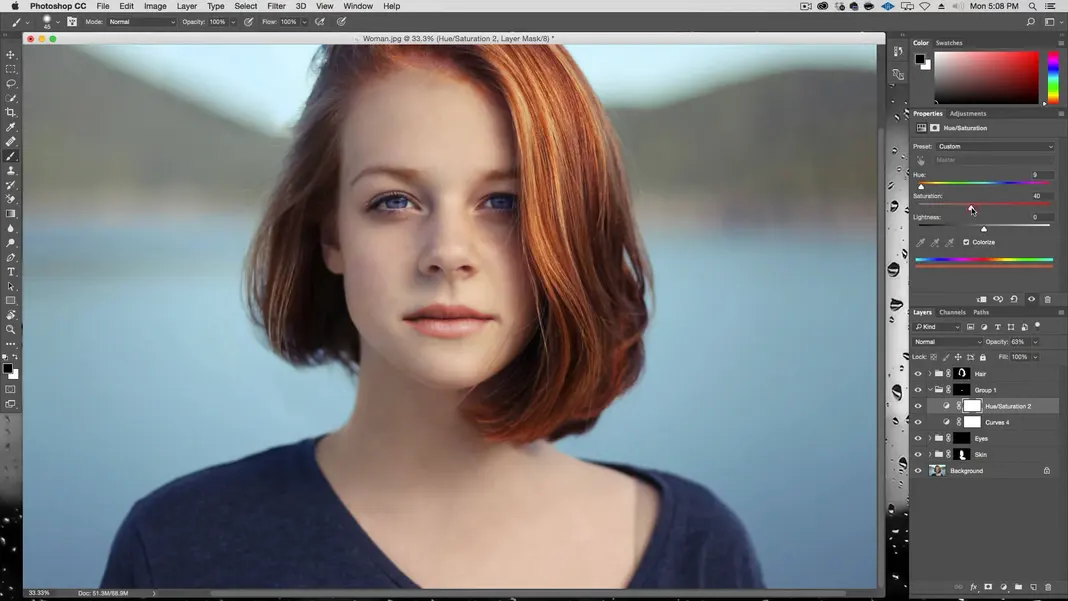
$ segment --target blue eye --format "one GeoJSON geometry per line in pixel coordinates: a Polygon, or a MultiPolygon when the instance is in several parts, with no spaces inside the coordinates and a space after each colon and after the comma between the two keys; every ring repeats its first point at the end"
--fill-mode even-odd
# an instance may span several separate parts
{"type": "Polygon", "coordinates": [[[409,208],[411,202],[406,196],[399,194],[390,194],[380,197],[374,200],[371,206],[371,210],[392,211],[400,211],[409,208]]]}
{"type": "Polygon", "coordinates": [[[499,211],[511,211],[515,210],[516,200],[516,196],[512,194],[505,194],[495,194],[489,197],[485,202],[486,207],[492,210],[499,211]]]}

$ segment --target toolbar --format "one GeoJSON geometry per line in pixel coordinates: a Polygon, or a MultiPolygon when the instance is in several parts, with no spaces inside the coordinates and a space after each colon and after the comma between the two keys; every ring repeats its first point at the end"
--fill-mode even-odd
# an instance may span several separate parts
{"type": "Polygon", "coordinates": [[[23,101],[22,92],[22,56],[18,41],[5,39],[0,46],[0,62],[3,66],[2,107],[3,112],[0,116],[0,189],[2,212],[0,216],[0,292],[3,304],[0,310],[0,358],[3,368],[1,377],[3,389],[0,398],[0,413],[21,413],[22,331],[22,298],[21,273],[22,251],[22,132],[21,125],[23,101]]]}
{"type": "Polygon", "coordinates": [[[505,2],[479,0],[316,1],[312,2],[285,0],[268,1],[200,0],[138,0],[134,1],[100,0],[80,2],[26,0],[5,0],[13,11],[40,12],[226,12],[439,12],[515,12],[570,13],[576,12],[647,13],[651,12],[766,13],[858,14],[904,14],[913,15],[1019,13],[1063,10],[1063,2],[814,2],[788,0],[769,0],[758,2],[727,0],[711,3],[706,0],[661,0],[654,2],[631,0],[522,0],[505,2]]]}

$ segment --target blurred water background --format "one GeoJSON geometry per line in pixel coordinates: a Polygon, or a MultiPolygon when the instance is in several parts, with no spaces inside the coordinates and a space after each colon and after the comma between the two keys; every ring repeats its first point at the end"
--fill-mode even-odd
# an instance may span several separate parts
{"type": "MultiPolygon", "coordinates": [[[[654,266],[658,306],[648,338],[648,370],[639,385],[610,409],[596,431],[560,445],[579,456],[638,464],[679,473],[707,485],[735,509],[751,531],[771,588],[873,588],[876,583],[877,464],[876,405],[875,48],[764,47],[697,48],[613,46],[572,49],[614,116],[630,162],[640,218],[654,266]]],[[[26,48],[25,306],[23,479],[25,587],[89,587],[98,584],[113,532],[133,502],[175,476],[335,428],[350,411],[354,388],[339,369],[295,370],[265,351],[244,312],[240,292],[240,265],[259,209],[286,147],[285,130],[307,92],[308,47],[184,47],[76,49],[71,47],[26,48]]]]}

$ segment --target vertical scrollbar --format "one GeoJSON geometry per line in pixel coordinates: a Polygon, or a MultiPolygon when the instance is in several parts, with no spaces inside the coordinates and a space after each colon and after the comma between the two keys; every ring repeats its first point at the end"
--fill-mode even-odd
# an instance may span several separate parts
{"type": "Polygon", "coordinates": [[[2,102],[2,117],[0,121],[0,181],[3,211],[0,223],[0,290],[3,300],[0,322],[0,352],[3,366],[0,411],[6,414],[22,413],[22,266],[23,140],[22,120],[24,103],[23,90],[23,61],[21,39],[6,32],[0,43],[0,63],[3,69],[2,102]]]}

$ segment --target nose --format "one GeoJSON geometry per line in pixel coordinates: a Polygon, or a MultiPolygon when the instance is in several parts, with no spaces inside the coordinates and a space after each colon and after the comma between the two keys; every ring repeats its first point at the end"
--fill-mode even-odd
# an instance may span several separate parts
{"type": "Polygon", "coordinates": [[[474,228],[468,223],[469,219],[462,215],[450,215],[443,212],[437,212],[425,223],[423,252],[420,258],[419,269],[423,275],[434,277],[444,277],[448,279],[462,279],[474,275],[477,271],[475,256],[475,247],[477,243],[477,234],[474,228]]]}

